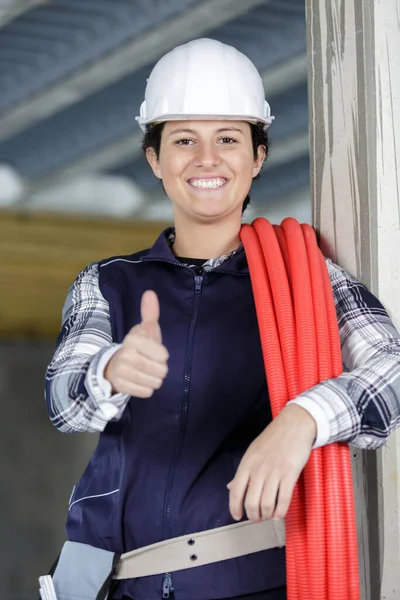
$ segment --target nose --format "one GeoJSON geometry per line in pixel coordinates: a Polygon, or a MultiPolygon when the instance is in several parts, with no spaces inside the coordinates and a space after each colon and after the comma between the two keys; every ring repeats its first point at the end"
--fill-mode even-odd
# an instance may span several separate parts
{"type": "Polygon", "coordinates": [[[203,143],[201,145],[200,143],[194,158],[194,162],[195,166],[209,168],[215,166],[219,164],[221,160],[219,155],[218,150],[213,143],[203,143]]]}

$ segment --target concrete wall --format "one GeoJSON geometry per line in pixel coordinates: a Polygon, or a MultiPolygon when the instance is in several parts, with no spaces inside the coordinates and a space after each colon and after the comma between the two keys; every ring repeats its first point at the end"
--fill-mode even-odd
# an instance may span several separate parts
{"type": "Polygon", "coordinates": [[[0,422],[0,457],[1,465],[0,512],[1,523],[0,538],[0,597],[9,600],[36,600],[38,596],[37,577],[45,574],[56,557],[65,538],[64,527],[67,504],[72,487],[80,475],[97,440],[97,435],[84,434],[66,435],[55,430],[48,419],[44,402],[43,389],[44,372],[53,352],[53,344],[40,342],[1,342],[0,347],[0,402],[2,418],[0,422]]]}

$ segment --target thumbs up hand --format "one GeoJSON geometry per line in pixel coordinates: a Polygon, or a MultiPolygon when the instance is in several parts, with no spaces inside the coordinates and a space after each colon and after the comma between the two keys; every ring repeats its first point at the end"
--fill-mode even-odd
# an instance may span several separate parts
{"type": "Polygon", "coordinates": [[[168,371],[167,363],[169,356],[168,352],[162,344],[162,337],[159,323],[160,309],[157,295],[153,291],[148,291],[143,294],[141,302],[141,323],[133,327],[125,337],[121,348],[112,356],[105,369],[104,376],[112,385],[113,393],[126,393],[139,398],[148,398],[152,396],[154,391],[160,388],[168,371]]]}

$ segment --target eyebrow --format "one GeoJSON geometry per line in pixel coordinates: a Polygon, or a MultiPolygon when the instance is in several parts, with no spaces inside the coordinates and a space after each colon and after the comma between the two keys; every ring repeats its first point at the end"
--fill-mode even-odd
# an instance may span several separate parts
{"type": "MultiPolygon", "coordinates": [[[[170,136],[176,134],[187,133],[191,134],[195,134],[198,133],[194,130],[190,129],[176,129],[172,131],[171,131],[169,135],[170,136]]],[[[216,130],[216,133],[227,132],[235,131],[243,134],[243,132],[241,129],[234,127],[224,127],[216,130]]]]}

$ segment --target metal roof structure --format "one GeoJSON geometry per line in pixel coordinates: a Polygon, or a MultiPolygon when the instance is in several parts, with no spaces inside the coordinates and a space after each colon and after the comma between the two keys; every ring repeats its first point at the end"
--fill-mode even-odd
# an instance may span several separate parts
{"type": "Polygon", "coordinates": [[[118,174],[129,178],[142,188],[149,201],[147,213],[152,215],[151,202],[160,200],[160,187],[143,158],[140,148],[141,132],[135,120],[144,94],[146,79],[156,61],[172,47],[198,37],[210,37],[235,46],[249,56],[262,75],[268,100],[276,119],[270,130],[271,144],[270,156],[261,179],[254,183],[252,198],[258,207],[298,193],[304,194],[309,185],[307,80],[305,14],[305,0],[153,0],[24,0],[0,1],[0,162],[14,167],[26,183],[28,192],[23,201],[28,205],[30,194],[57,187],[65,181],[92,173],[118,174]]]}

